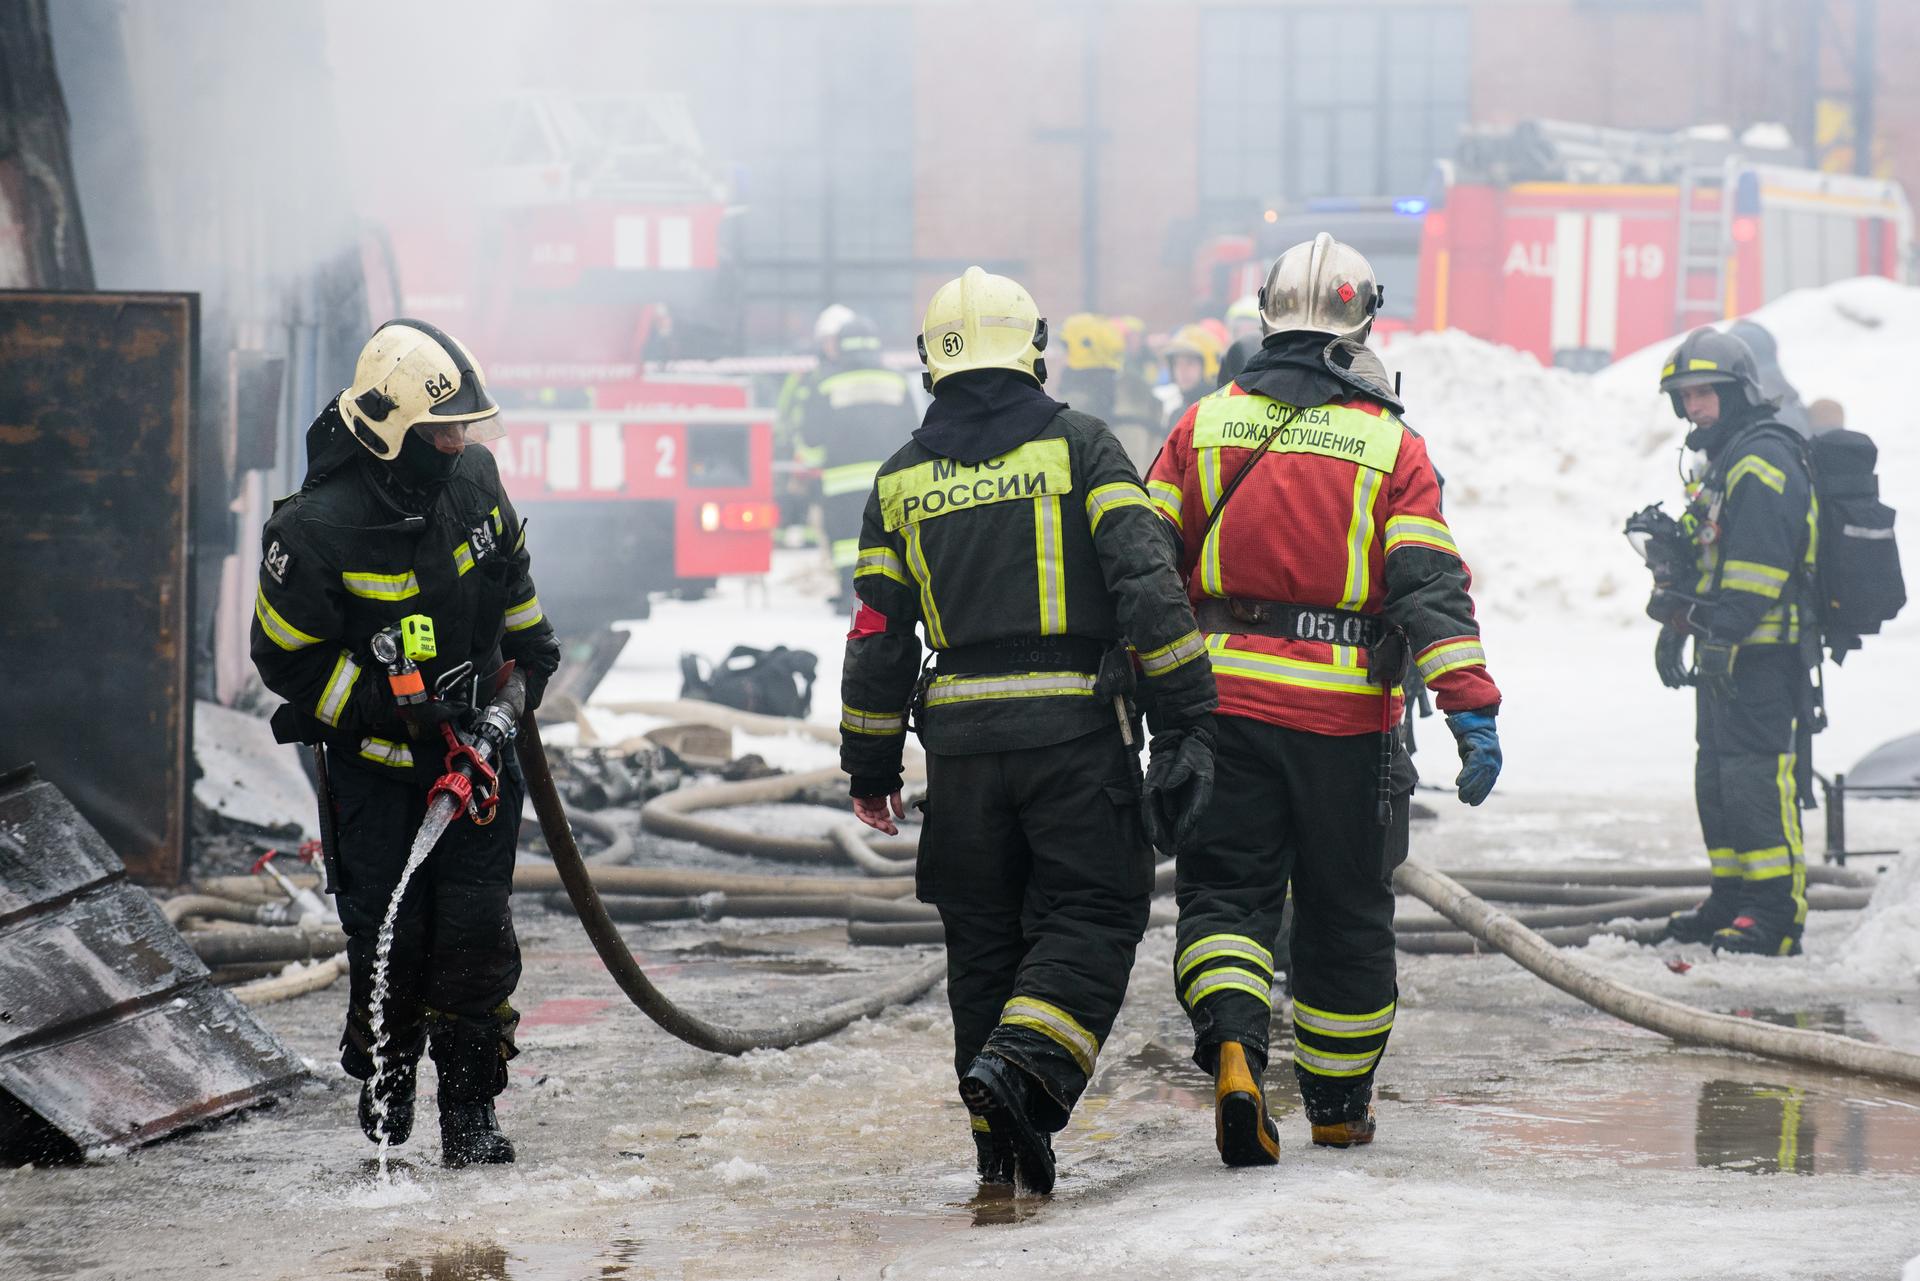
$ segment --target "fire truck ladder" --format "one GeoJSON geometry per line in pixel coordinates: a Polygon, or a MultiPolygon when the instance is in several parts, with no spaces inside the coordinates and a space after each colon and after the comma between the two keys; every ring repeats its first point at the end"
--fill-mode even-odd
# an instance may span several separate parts
{"type": "Polygon", "coordinates": [[[1731,159],[1709,164],[1689,163],[1680,169],[1675,315],[1679,328],[1686,329],[1726,317],[1726,297],[1729,263],[1735,160],[1731,159]],[[1721,195],[1712,208],[1696,208],[1696,192],[1716,189],[1721,195]]]}

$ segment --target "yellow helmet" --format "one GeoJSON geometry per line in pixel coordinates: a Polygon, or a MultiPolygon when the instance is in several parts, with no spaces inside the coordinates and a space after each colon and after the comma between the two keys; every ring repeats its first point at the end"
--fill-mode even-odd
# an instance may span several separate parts
{"type": "Polygon", "coordinates": [[[485,388],[482,372],[464,345],[430,323],[412,319],[392,319],[381,326],[363,348],[357,360],[353,383],[339,396],[340,413],[360,444],[385,461],[397,457],[407,431],[414,426],[437,427],[466,424],[465,438],[470,444],[498,438],[504,432],[497,419],[499,409],[485,388]]]}
{"type": "Polygon", "coordinates": [[[1027,291],[1012,279],[988,273],[976,266],[938,288],[928,306],[917,346],[927,369],[922,381],[929,392],[947,375],[978,369],[1007,369],[1026,374],[1043,384],[1047,376],[1042,356],[1047,340],[1047,325],[1027,291]]]}
{"type": "Polygon", "coordinates": [[[1063,324],[1063,336],[1066,346],[1068,369],[1073,370],[1107,369],[1116,370],[1123,368],[1125,359],[1125,341],[1119,329],[1103,316],[1082,312],[1069,317],[1063,324]]]}
{"type": "Polygon", "coordinates": [[[1208,381],[1214,381],[1217,377],[1219,364],[1220,348],[1214,336],[1200,324],[1190,322],[1175,332],[1161,354],[1169,363],[1174,356],[1188,355],[1200,358],[1203,365],[1204,378],[1208,381]]]}

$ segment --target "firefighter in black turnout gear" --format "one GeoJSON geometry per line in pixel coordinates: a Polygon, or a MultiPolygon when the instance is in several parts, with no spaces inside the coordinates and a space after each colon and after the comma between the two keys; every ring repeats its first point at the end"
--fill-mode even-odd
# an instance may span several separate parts
{"type": "Polygon", "coordinates": [[[1802,730],[1811,711],[1809,665],[1819,640],[1808,594],[1818,539],[1818,505],[1796,436],[1762,392],[1754,356],[1736,336],[1701,328],[1688,336],[1668,359],[1660,384],[1678,414],[1693,424],[1685,443],[1708,460],[1679,524],[1694,548],[1694,581],[1656,588],[1647,613],[1664,625],[1655,650],[1659,675],[1670,688],[1693,684],[1696,698],[1696,802],[1713,875],[1708,899],[1669,920],[1669,937],[1723,950],[1785,956],[1799,953],[1806,916],[1806,872],[1799,813],[1802,730]],[[1689,671],[1681,654],[1689,636],[1695,648],[1689,671]]]}
{"type": "Polygon", "coordinates": [[[840,577],[841,589],[836,606],[851,612],[854,601],[853,583],[863,509],[882,460],[907,438],[918,422],[906,375],[880,366],[881,344],[877,329],[863,317],[856,316],[840,328],[836,360],[815,383],[802,408],[799,428],[802,451],[819,463],[823,523],[833,565],[840,577]]]}
{"type": "Polygon", "coordinates": [[[273,717],[278,739],[315,744],[322,755],[332,833],[328,873],[347,936],[352,991],[341,1053],[344,1070],[363,1082],[359,1118],[370,1139],[377,1139],[376,1097],[385,1102],[388,1139],[403,1142],[412,1128],[415,1067],[426,1044],[438,1071],[443,1160],[450,1165],[513,1160],[513,1148],[495,1121],[493,1100],[505,1084],[517,1015],[509,1003],[522,969],[508,902],[524,790],[510,759],[502,763],[492,821],[457,819],[410,882],[396,921],[384,1014],[384,1068],[376,1083],[372,1005],[377,935],[448,750],[442,723],[467,717],[466,692],[408,702],[411,680],[394,681],[372,650],[376,635],[399,629],[425,691],[465,664],[479,680],[474,701],[484,706],[506,661],[525,674],[531,711],[560,655],[531,581],[523,528],[504,492],[491,453],[465,444],[498,436],[497,411],[471,355],[455,340],[424,321],[394,320],[381,327],[360,354],[353,384],[325,407],[307,431],[309,469],[299,492],[279,502],[266,525],[250,651],[265,685],[288,702],[273,717]]]}
{"type": "Polygon", "coordinates": [[[865,509],[855,581],[861,603],[844,659],[842,760],[861,821],[890,833],[901,814],[901,760],[910,714],[928,755],[928,790],[917,870],[918,897],[938,906],[945,929],[960,1095],[972,1115],[982,1179],[1049,1191],[1055,1174],[1050,1135],[1066,1125],[1117,1015],[1148,915],[1153,860],[1145,823],[1163,815],[1174,840],[1192,828],[1211,788],[1213,679],[1161,525],[1125,452],[1101,422],[1044,395],[1046,325],[1023,287],[975,267],[934,294],[920,339],[934,401],[914,438],[883,464],[865,509]],[[1155,734],[1148,806],[1143,805],[1130,691],[1138,675],[1155,734]],[[919,627],[933,652],[934,669],[922,677],[919,627]]]}

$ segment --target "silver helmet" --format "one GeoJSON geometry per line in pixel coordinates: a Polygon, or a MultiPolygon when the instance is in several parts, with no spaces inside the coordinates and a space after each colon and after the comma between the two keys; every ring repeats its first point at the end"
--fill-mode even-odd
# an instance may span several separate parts
{"type": "Polygon", "coordinates": [[[1258,295],[1262,324],[1266,334],[1299,330],[1320,332],[1364,343],[1383,296],[1372,268],[1363,255],[1323,231],[1310,242],[1299,243],[1276,258],[1258,295]]]}

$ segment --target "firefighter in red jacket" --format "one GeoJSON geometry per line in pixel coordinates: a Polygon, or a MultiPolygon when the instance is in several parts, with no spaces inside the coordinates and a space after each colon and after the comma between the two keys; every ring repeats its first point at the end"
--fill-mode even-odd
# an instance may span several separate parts
{"type": "Polygon", "coordinates": [[[1459,798],[1472,805],[1486,799],[1501,766],[1495,720],[1500,694],[1488,674],[1469,592],[1470,577],[1441,510],[1440,486],[1423,440],[1407,427],[1383,366],[1364,345],[1381,294],[1366,259],[1324,233],[1275,260],[1260,296],[1266,341],[1236,378],[1183,415],[1150,473],[1148,493],[1181,542],[1181,566],[1218,682],[1216,792],[1190,847],[1179,853],[1175,989],[1196,1030],[1195,1062],[1216,1077],[1216,1141],[1228,1165],[1273,1164],[1279,1136],[1261,1095],[1277,964],[1293,973],[1294,1064],[1315,1144],[1343,1148],[1373,1138],[1372,1081],[1396,1013],[1392,871],[1406,856],[1413,769],[1396,732],[1409,665],[1434,693],[1460,746],[1459,798]],[[1290,883],[1296,910],[1289,959],[1271,954],[1290,883]]]}

